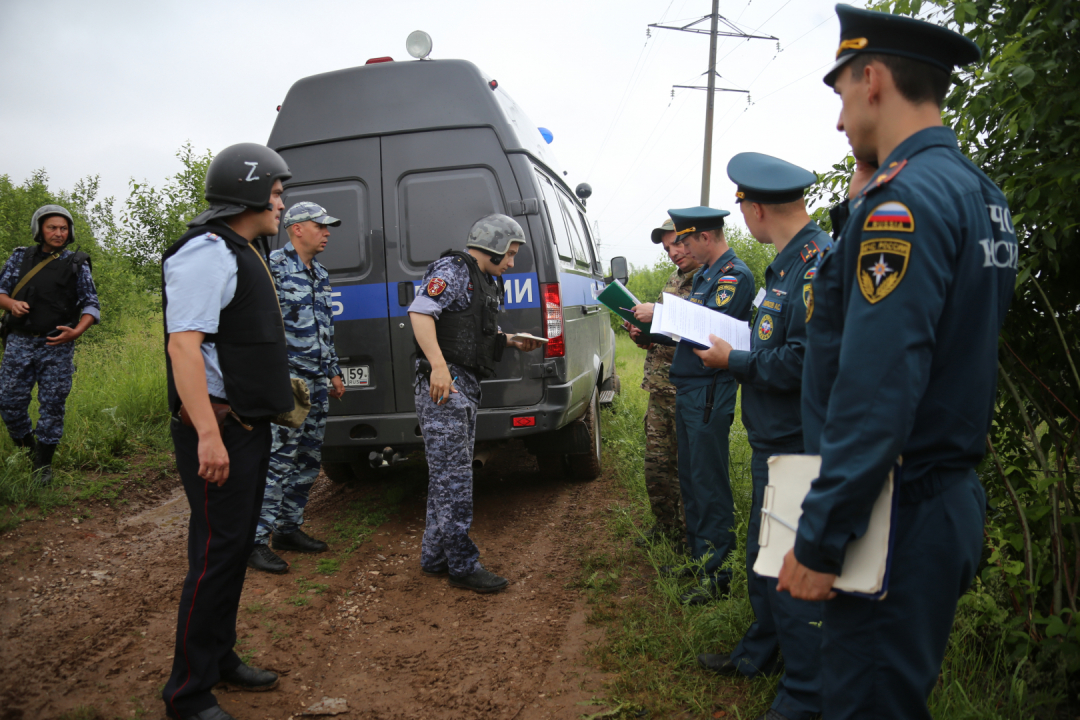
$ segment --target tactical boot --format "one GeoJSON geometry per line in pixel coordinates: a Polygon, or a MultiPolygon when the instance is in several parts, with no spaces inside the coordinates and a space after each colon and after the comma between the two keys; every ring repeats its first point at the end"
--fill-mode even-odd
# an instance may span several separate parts
{"type": "Polygon", "coordinates": [[[257,668],[241,663],[231,672],[222,676],[220,681],[229,687],[238,690],[256,692],[269,691],[278,685],[279,678],[277,674],[271,671],[257,668]]]}
{"type": "Polygon", "coordinates": [[[442,563],[431,567],[425,567],[421,566],[421,570],[424,575],[431,577],[440,577],[449,574],[448,562],[444,561],[442,563]]]}
{"type": "Polygon", "coordinates": [[[255,569],[274,574],[283,574],[288,572],[289,568],[289,564],[278,556],[265,544],[256,544],[247,562],[247,566],[255,569]]]}
{"type": "Polygon", "coordinates": [[[224,711],[218,704],[192,715],[180,717],[175,715],[167,708],[165,716],[171,720],[237,720],[233,716],[224,711]]]}
{"type": "Polygon", "coordinates": [[[320,553],[325,551],[329,548],[326,543],[310,537],[299,528],[293,532],[285,534],[275,532],[272,541],[273,548],[280,551],[284,550],[289,551],[313,553],[320,553]]]}
{"type": "Polygon", "coordinates": [[[468,576],[455,576],[451,574],[449,578],[449,585],[469,589],[479,593],[487,593],[496,592],[505,588],[509,584],[507,579],[496,575],[481,567],[468,576]]]}
{"type": "Polygon", "coordinates": [[[53,474],[51,465],[53,460],[54,455],[57,449],[57,445],[51,445],[40,442],[36,444],[34,459],[33,471],[38,483],[42,486],[47,486],[52,482],[53,474]]]}
{"type": "Polygon", "coordinates": [[[697,655],[697,662],[702,668],[723,676],[737,676],[742,675],[739,669],[739,664],[731,661],[730,655],[705,653],[697,655]]]}
{"type": "Polygon", "coordinates": [[[34,434],[31,432],[21,438],[12,438],[16,447],[25,449],[29,457],[34,460],[36,453],[36,443],[34,434]]]}

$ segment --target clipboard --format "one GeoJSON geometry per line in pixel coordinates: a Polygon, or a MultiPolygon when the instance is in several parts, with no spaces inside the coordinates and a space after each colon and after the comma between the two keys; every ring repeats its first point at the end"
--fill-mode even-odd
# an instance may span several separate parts
{"type": "MultiPolygon", "coordinates": [[[[784,556],[794,547],[798,524],[802,511],[802,504],[813,482],[820,473],[820,455],[777,455],[769,458],[769,483],[766,487],[762,504],[759,537],[760,550],[752,571],[766,577],[778,577],[784,556]]],[[[895,518],[899,495],[896,490],[901,478],[901,464],[899,460],[890,471],[873,506],[867,530],[864,535],[848,544],[843,567],[832,588],[836,593],[877,600],[887,596],[896,528],[895,518]]]]}
{"type": "Polygon", "coordinates": [[[618,279],[614,279],[597,297],[600,302],[626,321],[642,330],[646,334],[650,332],[651,323],[638,321],[633,313],[624,308],[632,308],[641,303],[618,279]]]}

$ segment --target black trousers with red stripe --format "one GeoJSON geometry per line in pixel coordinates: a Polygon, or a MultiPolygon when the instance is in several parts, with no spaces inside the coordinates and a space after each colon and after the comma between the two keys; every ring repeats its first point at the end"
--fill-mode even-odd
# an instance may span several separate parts
{"type": "Polygon", "coordinates": [[[246,563],[253,549],[255,531],[263,498],[271,445],[270,422],[254,422],[252,430],[246,430],[233,420],[226,420],[221,434],[230,460],[229,478],[221,488],[198,476],[198,437],[196,431],[173,419],[171,428],[178,468],[191,509],[188,544],[188,571],[180,598],[173,668],[162,694],[169,716],[180,718],[192,715],[218,704],[211,690],[221,677],[236,668],[242,662],[233,650],[236,640],[236,617],[246,572],[246,563]]]}

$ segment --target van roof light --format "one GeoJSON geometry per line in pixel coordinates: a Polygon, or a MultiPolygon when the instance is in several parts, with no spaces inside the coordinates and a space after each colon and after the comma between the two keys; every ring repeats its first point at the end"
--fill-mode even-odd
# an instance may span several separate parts
{"type": "Polygon", "coordinates": [[[393,58],[389,56],[382,57],[372,58],[366,61],[365,65],[389,62],[393,62],[393,58]]]}
{"type": "Polygon", "coordinates": [[[431,52],[433,44],[429,34],[421,30],[416,30],[409,34],[406,41],[406,48],[409,54],[413,57],[421,60],[426,58],[431,52]]]}
{"type": "Polygon", "coordinates": [[[489,81],[489,85],[493,91],[498,87],[498,83],[497,80],[493,79],[489,81]]]}

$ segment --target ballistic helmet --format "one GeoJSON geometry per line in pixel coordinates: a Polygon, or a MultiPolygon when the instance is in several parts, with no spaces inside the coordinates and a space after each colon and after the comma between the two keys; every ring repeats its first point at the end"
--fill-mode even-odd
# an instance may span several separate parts
{"type": "Polygon", "coordinates": [[[72,215],[66,209],[61,206],[53,204],[48,204],[37,209],[32,216],[30,223],[30,227],[33,238],[35,242],[41,242],[41,226],[43,221],[50,216],[60,216],[66,218],[68,222],[69,232],[67,245],[74,241],[74,223],[72,215]]]}
{"type": "Polygon", "coordinates": [[[266,146],[254,143],[239,143],[222,150],[210,163],[206,176],[204,197],[212,206],[187,224],[191,226],[203,224],[214,218],[234,216],[248,209],[259,211],[271,209],[270,201],[271,191],[276,180],[286,180],[292,176],[284,160],[278,153],[266,146]]]}
{"type": "Polygon", "coordinates": [[[497,262],[501,262],[501,258],[508,250],[513,242],[526,244],[525,236],[521,227],[515,220],[508,216],[496,213],[485,216],[474,223],[469,234],[466,247],[479,249],[485,251],[497,262]]]}

